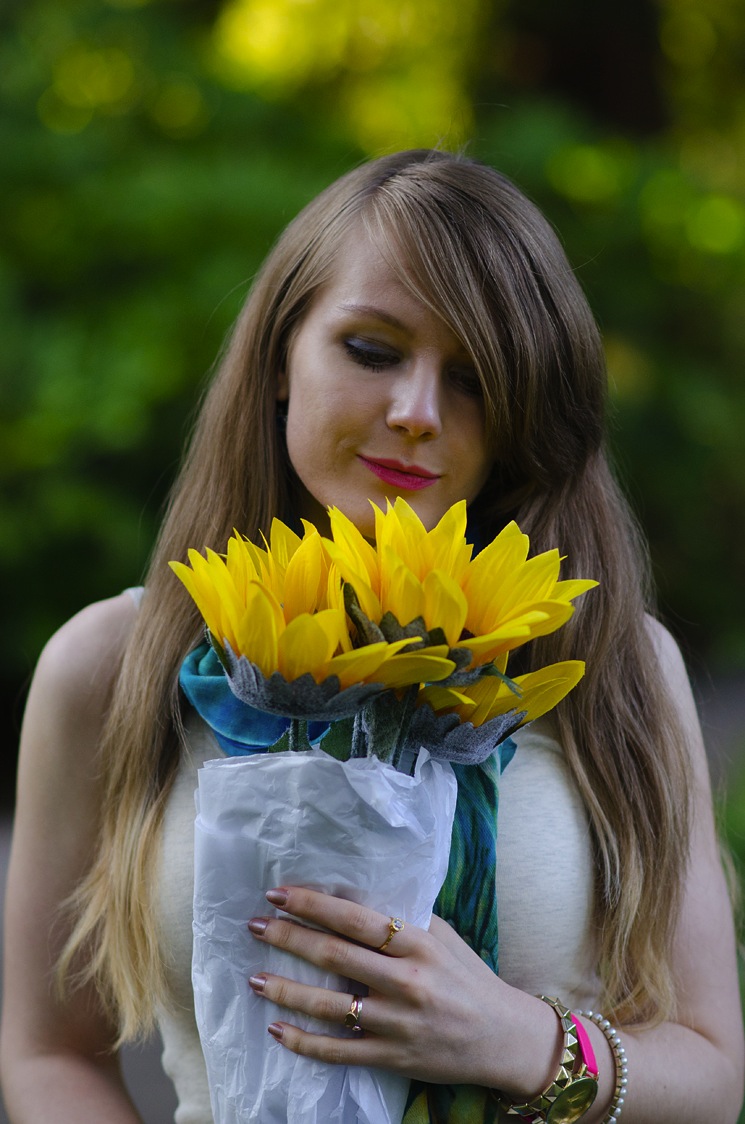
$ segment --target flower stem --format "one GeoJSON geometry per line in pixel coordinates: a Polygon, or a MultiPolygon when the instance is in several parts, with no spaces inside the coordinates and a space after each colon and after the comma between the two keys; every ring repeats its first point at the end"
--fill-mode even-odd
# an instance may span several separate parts
{"type": "Polygon", "coordinates": [[[289,733],[289,749],[292,751],[302,751],[311,749],[307,733],[308,724],[306,720],[294,718],[290,720],[289,733]]]}
{"type": "Polygon", "coordinates": [[[355,714],[353,723],[350,758],[360,758],[367,756],[367,741],[363,721],[363,711],[361,710],[355,714]]]}
{"type": "Polygon", "coordinates": [[[400,767],[401,757],[404,750],[419,689],[419,684],[412,684],[406,691],[400,705],[399,721],[398,728],[390,759],[391,763],[396,770],[400,767]]]}

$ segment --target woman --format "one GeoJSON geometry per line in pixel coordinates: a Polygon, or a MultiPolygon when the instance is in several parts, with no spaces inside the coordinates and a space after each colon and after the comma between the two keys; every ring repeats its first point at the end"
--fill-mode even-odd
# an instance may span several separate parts
{"type": "MultiPolygon", "coordinates": [[[[388,917],[297,887],[267,887],[270,903],[334,931],[326,935],[273,917],[248,919],[254,938],[336,968],[371,988],[361,1013],[348,994],[328,994],[259,973],[250,986],[286,1009],[286,1018],[268,1029],[286,1048],[334,1063],[380,1065],[421,1081],[455,1088],[451,1121],[494,1118],[498,1089],[503,1117],[546,1119],[545,1109],[526,1108],[554,1082],[566,1036],[555,1011],[533,993],[555,994],[575,1012],[586,1060],[594,1052],[600,1084],[594,1104],[562,1119],[656,1124],[737,1120],[744,1058],[732,920],[715,838],[705,757],[685,671],[673,640],[645,611],[644,571],[633,525],[609,473],[603,449],[604,373],[598,331],[556,238],[542,217],[506,179],[475,162],[442,153],[418,151],[383,158],[346,175],[306,208],[280,239],[256,282],[204,407],[156,549],[140,610],[129,592],[84,610],[49,641],[32,686],[22,740],[18,809],[8,891],[3,1080],[12,1121],[136,1121],[116,1066],[114,1047],[158,1019],[181,1102],[178,1121],[208,1124],[211,1116],[190,1004],[190,839],[195,767],[220,751],[177,694],[177,669],[201,636],[196,611],[165,563],[198,544],[221,546],[236,525],[252,537],[274,517],[323,519],[326,505],[336,504],[370,534],[370,504],[402,494],[430,527],[455,500],[467,499],[473,535],[486,541],[511,517],[529,534],[534,552],[558,546],[570,576],[592,576],[601,582],[559,634],[533,643],[526,665],[582,655],[587,677],[547,723],[520,735],[518,753],[502,779],[499,820],[501,976],[496,976],[443,921],[395,932],[388,917]],[[317,1014],[338,1026],[353,1009],[366,1033],[349,1039],[302,1033],[293,1025],[293,1011],[317,1014]],[[628,1059],[629,1093],[621,1105],[619,1042],[579,1010],[583,1005],[613,1015],[628,1059]],[[52,984],[57,970],[67,981],[62,996],[52,984]]],[[[410,1119],[427,1119],[425,1092],[410,1111],[410,1119]]]]}

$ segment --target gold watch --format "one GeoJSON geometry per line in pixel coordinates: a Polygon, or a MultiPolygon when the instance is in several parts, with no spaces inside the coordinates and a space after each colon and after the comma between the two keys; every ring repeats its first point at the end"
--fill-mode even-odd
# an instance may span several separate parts
{"type": "Polygon", "coordinates": [[[548,1124],[573,1124],[581,1119],[595,1101],[598,1089],[597,1073],[592,1070],[594,1055],[589,1060],[585,1055],[584,1043],[588,1045],[590,1052],[589,1041],[581,1027],[579,1032],[569,1009],[562,1006],[558,999],[540,995],[541,999],[553,1008],[559,1019],[564,1036],[561,1060],[558,1071],[550,1085],[540,1095],[529,1102],[519,1105],[500,1097],[500,1106],[508,1117],[516,1117],[535,1124],[544,1121],[548,1124]]]}

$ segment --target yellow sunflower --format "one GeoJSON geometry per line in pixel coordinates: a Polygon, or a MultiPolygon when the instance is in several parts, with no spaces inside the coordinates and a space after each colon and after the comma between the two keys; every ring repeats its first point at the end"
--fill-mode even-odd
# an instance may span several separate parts
{"type": "Polygon", "coordinates": [[[245,656],[267,678],[277,671],[290,682],[309,672],[318,684],[333,675],[338,676],[342,689],[354,683],[372,682],[395,688],[447,678],[456,666],[447,657],[448,645],[431,646],[425,651],[401,651],[411,647],[410,639],[377,642],[354,649],[348,629],[340,577],[326,552],[319,532],[306,522],[302,539],[276,519],[265,549],[256,546],[237,533],[229,540],[225,556],[208,549],[205,557],[194,549],[188,552],[189,565],[176,561],[169,563],[194,600],[215,643],[238,657],[245,656]]]}
{"type": "Polygon", "coordinates": [[[427,531],[414,511],[400,497],[384,512],[375,507],[376,543],[373,547],[339,509],[329,509],[332,540],[323,540],[329,556],[344,581],[353,587],[362,612],[378,626],[389,612],[402,627],[422,617],[426,631],[441,629],[449,647],[468,647],[474,666],[491,662],[529,640],[556,630],[574,613],[573,599],[598,584],[591,580],[559,581],[560,556],[555,549],[528,559],[529,538],[511,521],[490,545],[472,559],[472,547],[465,541],[466,505],[463,500],[449,509],[434,529],[427,531]]]}

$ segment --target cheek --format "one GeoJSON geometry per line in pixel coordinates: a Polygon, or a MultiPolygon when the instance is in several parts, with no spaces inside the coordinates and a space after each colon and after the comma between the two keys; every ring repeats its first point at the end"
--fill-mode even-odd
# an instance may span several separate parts
{"type": "Polygon", "coordinates": [[[321,394],[297,394],[293,391],[289,403],[286,430],[287,453],[294,472],[312,493],[319,483],[331,474],[336,460],[339,437],[338,428],[335,423],[335,412],[329,397],[321,394]]]}
{"type": "Polygon", "coordinates": [[[312,433],[312,426],[305,424],[298,424],[297,413],[290,408],[288,412],[286,431],[286,441],[288,457],[291,464],[298,476],[303,479],[310,467],[308,461],[312,462],[312,455],[313,443],[311,439],[312,433]]]}
{"type": "Polygon", "coordinates": [[[467,473],[476,483],[479,489],[487,480],[496,461],[496,453],[492,448],[487,438],[485,421],[480,410],[473,412],[472,416],[463,418],[459,427],[459,442],[461,463],[467,473]]]}

